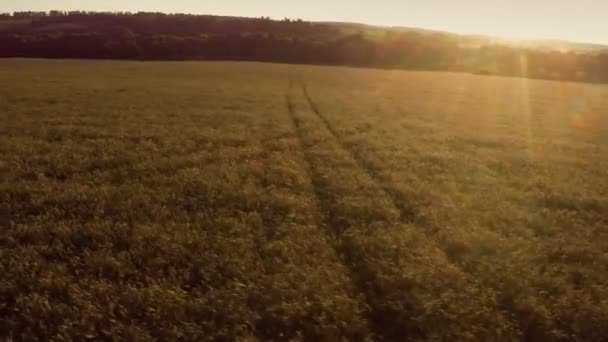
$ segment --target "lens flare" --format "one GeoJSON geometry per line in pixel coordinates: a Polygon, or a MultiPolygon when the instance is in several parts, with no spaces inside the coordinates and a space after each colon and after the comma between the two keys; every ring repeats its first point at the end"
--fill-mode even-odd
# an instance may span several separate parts
{"type": "Polygon", "coordinates": [[[572,121],[574,128],[581,130],[587,129],[588,126],[587,125],[584,115],[580,113],[576,112],[575,111],[572,121]]]}
{"type": "Polygon", "coordinates": [[[598,111],[595,111],[591,109],[589,104],[588,104],[585,96],[580,96],[579,100],[576,105],[572,113],[572,125],[575,129],[587,131],[597,131],[605,129],[608,125],[608,116],[604,115],[598,111]]]}

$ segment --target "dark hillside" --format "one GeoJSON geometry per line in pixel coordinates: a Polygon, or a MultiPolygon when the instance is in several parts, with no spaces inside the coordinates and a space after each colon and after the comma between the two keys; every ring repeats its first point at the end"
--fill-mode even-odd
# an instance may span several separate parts
{"type": "Polygon", "coordinates": [[[243,60],[306,64],[318,64],[425,70],[442,70],[574,81],[608,82],[608,52],[597,50],[563,52],[508,44],[497,41],[471,38],[443,32],[374,27],[363,25],[332,23],[314,23],[298,20],[277,21],[266,18],[245,18],[179,14],[147,13],[102,13],[53,11],[49,13],[39,12],[22,12],[0,15],[0,57],[73,58],[98,59],[169,60],[243,60]]]}

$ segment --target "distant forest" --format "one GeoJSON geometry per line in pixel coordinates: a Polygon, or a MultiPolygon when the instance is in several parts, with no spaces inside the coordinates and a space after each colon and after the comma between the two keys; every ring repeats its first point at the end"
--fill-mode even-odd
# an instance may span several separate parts
{"type": "Polygon", "coordinates": [[[87,59],[172,60],[239,60],[307,64],[340,65],[398,69],[439,70],[563,80],[608,83],[608,51],[567,52],[509,46],[505,44],[473,44],[459,35],[430,31],[375,28],[348,24],[314,23],[298,20],[272,20],[268,18],[245,18],[179,14],[147,13],[52,12],[22,12],[0,14],[0,57],[82,58],[87,59]]]}

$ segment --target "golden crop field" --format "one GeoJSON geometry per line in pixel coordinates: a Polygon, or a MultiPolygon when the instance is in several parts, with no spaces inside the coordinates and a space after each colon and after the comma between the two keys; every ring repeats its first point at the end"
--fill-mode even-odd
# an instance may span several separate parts
{"type": "Polygon", "coordinates": [[[608,86],[452,73],[366,70],[353,68],[217,62],[125,62],[14,60],[0,61],[0,211],[0,340],[89,340],[177,341],[288,340],[603,341],[608,335],[608,86]]]}

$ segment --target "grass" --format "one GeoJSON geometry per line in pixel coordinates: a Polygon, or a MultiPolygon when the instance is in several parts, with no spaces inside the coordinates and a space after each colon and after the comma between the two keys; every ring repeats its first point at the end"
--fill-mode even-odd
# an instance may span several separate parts
{"type": "Polygon", "coordinates": [[[45,340],[467,340],[602,341],[608,333],[608,86],[446,73],[391,71],[246,63],[163,63],[6,60],[0,62],[1,167],[0,294],[0,340],[45,340]]]}

